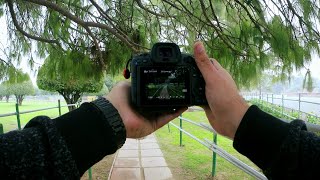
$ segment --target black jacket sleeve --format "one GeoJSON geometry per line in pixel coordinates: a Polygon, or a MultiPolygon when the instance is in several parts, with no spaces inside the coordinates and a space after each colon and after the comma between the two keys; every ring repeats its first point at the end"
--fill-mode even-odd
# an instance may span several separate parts
{"type": "Polygon", "coordinates": [[[117,147],[112,129],[108,123],[107,118],[114,118],[120,114],[112,112],[110,117],[106,117],[100,110],[90,103],[84,103],[81,107],[58,118],[52,120],[47,117],[41,116],[34,118],[27,124],[23,130],[19,131],[12,131],[0,136],[0,179],[79,179],[82,174],[90,167],[107,155],[115,152],[117,147]]]}
{"type": "Polygon", "coordinates": [[[256,106],[252,105],[248,110],[242,120],[236,133],[234,140],[234,148],[242,154],[246,156],[262,169],[265,175],[270,179],[313,179],[318,176],[317,169],[318,171],[318,164],[320,161],[320,138],[312,132],[308,132],[303,121],[299,120],[295,120],[290,123],[284,122],[262,111],[256,106]]]}

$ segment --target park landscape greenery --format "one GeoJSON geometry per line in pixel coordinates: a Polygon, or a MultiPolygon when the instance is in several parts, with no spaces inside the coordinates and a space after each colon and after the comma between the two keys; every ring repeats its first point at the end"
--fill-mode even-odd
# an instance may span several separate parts
{"type": "MultiPolygon", "coordinates": [[[[115,75],[119,73],[119,69],[123,69],[128,59],[134,55],[149,50],[153,43],[160,41],[176,42],[184,52],[192,53],[192,45],[195,39],[202,40],[207,48],[209,56],[216,58],[231,74],[239,87],[252,87],[261,86],[264,82],[260,80],[266,70],[271,71],[272,78],[276,80],[285,80],[290,78],[294,69],[307,69],[303,83],[308,90],[312,91],[312,72],[307,68],[313,54],[320,55],[319,43],[320,39],[319,23],[320,19],[320,4],[318,0],[201,0],[197,1],[189,0],[152,0],[148,1],[134,0],[54,0],[0,0],[0,16],[6,18],[8,37],[7,42],[1,42],[0,67],[0,81],[4,84],[13,85],[18,83],[9,79],[17,79],[19,70],[15,67],[17,63],[27,60],[30,67],[39,74],[37,82],[39,87],[46,90],[59,92],[65,99],[67,103],[74,103],[78,101],[82,94],[100,91],[104,80],[107,74],[115,75]],[[45,61],[40,69],[35,68],[39,59],[45,61]]],[[[182,165],[183,168],[195,169],[200,167],[205,159],[200,158],[182,165]]],[[[163,131],[159,131],[158,137],[168,136],[163,131]]],[[[173,149],[167,142],[169,148],[163,147],[168,150],[173,149]]],[[[229,171],[221,175],[233,174],[229,171]]],[[[5,87],[0,86],[0,93],[5,87]]],[[[29,82],[27,77],[23,82],[29,82]]],[[[183,154],[190,158],[190,154],[183,154]]],[[[236,173],[232,178],[240,175],[236,173]]],[[[229,141],[226,146],[231,146],[229,141]]],[[[225,166],[227,170],[232,168],[225,166]]]]}
{"type": "MultiPolygon", "coordinates": [[[[1,15],[6,17],[9,36],[8,46],[3,49],[7,57],[1,57],[2,78],[6,74],[4,70],[14,62],[19,61],[26,56],[31,67],[35,64],[35,58],[44,58],[57,55],[54,61],[60,61],[59,54],[53,51],[57,51],[62,53],[75,52],[80,52],[89,57],[92,63],[96,65],[98,74],[105,71],[113,73],[118,71],[132,55],[149,49],[152,44],[158,41],[168,41],[178,43],[184,51],[192,53],[192,44],[195,39],[199,39],[205,42],[209,55],[219,60],[223,66],[227,68],[240,86],[251,86],[257,84],[261,73],[267,69],[272,69],[274,77],[283,80],[290,76],[294,68],[306,68],[312,53],[319,54],[319,9],[319,2],[315,0],[274,0],[270,1],[260,0],[245,0],[229,1],[213,0],[187,1],[153,0],[149,1],[133,0],[122,1],[104,0],[88,0],[84,1],[74,0],[58,0],[54,1],[42,0],[0,0],[1,15]],[[28,53],[32,51],[36,53],[28,53]]],[[[312,82],[311,71],[306,71],[306,86],[312,82]]],[[[66,69],[60,73],[66,73],[66,69]]],[[[70,61],[77,61],[75,58],[70,61]]]]}
{"type": "Polygon", "coordinates": [[[1,101],[4,96],[6,98],[6,102],[8,102],[9,98],[10,95],[14,95],[16,99],[16,103],[19,105],[22,105],[22,103],[26,95],[33,95],[35,91],[35,90],[32,83],[30,79],[30,77],[27,73],[21,72],[23,71],[19,69],[13,71],[14,74],[10,76],[9,77],[8,79],[0,84],[0,99],[1,101]]]}

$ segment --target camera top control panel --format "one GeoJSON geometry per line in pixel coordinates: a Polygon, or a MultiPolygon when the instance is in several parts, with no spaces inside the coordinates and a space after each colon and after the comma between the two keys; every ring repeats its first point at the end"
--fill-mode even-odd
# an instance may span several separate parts
{"type": "Polygon", "coordinates": [[[205,82],[198,68],[192,55],[189,54],[181,53],[179,47],[173,43],[156,43],[152,48],[151,52],[138,55],[133,57],[131,64],[131,80],[132,84],[131,93],[132,103],[137,107],[141,109],[148,109],[160,111],[195,105],[206,105],[207,103],[205,96],[205,82]]]}

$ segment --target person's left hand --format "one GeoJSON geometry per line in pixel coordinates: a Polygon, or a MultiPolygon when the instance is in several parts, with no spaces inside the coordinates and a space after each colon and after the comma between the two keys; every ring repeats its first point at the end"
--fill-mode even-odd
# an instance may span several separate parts
{"type": "Polygon", "coordinates": [[[140,114],[136,111],[130,106],[130,83],[124,81],[117,84],[106,97],[106,98],[118,111],[122,119],[126,129],[127,138],[140,138],[148,135],[152,133],[166,124],[177,117],[187,109],[187,108],[180,109],[173,113],[163,113],[162,115],[153,117],[152,119],[148,119],[140,114]]]}

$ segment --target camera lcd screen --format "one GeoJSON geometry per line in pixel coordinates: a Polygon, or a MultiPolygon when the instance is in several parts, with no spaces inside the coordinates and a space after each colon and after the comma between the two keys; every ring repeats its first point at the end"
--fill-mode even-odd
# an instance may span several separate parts
{"type": "Polygon", "coordinates": [[[140,70],[141,80],[140,78],[141,86],[140,93],[142,98],[141,99],[141,105],[171,105],[184,106],[190,104],[190,79],[189,72],[187,68],[182,66],[175,66],[173,67],[141,67],[140,70]]]}

